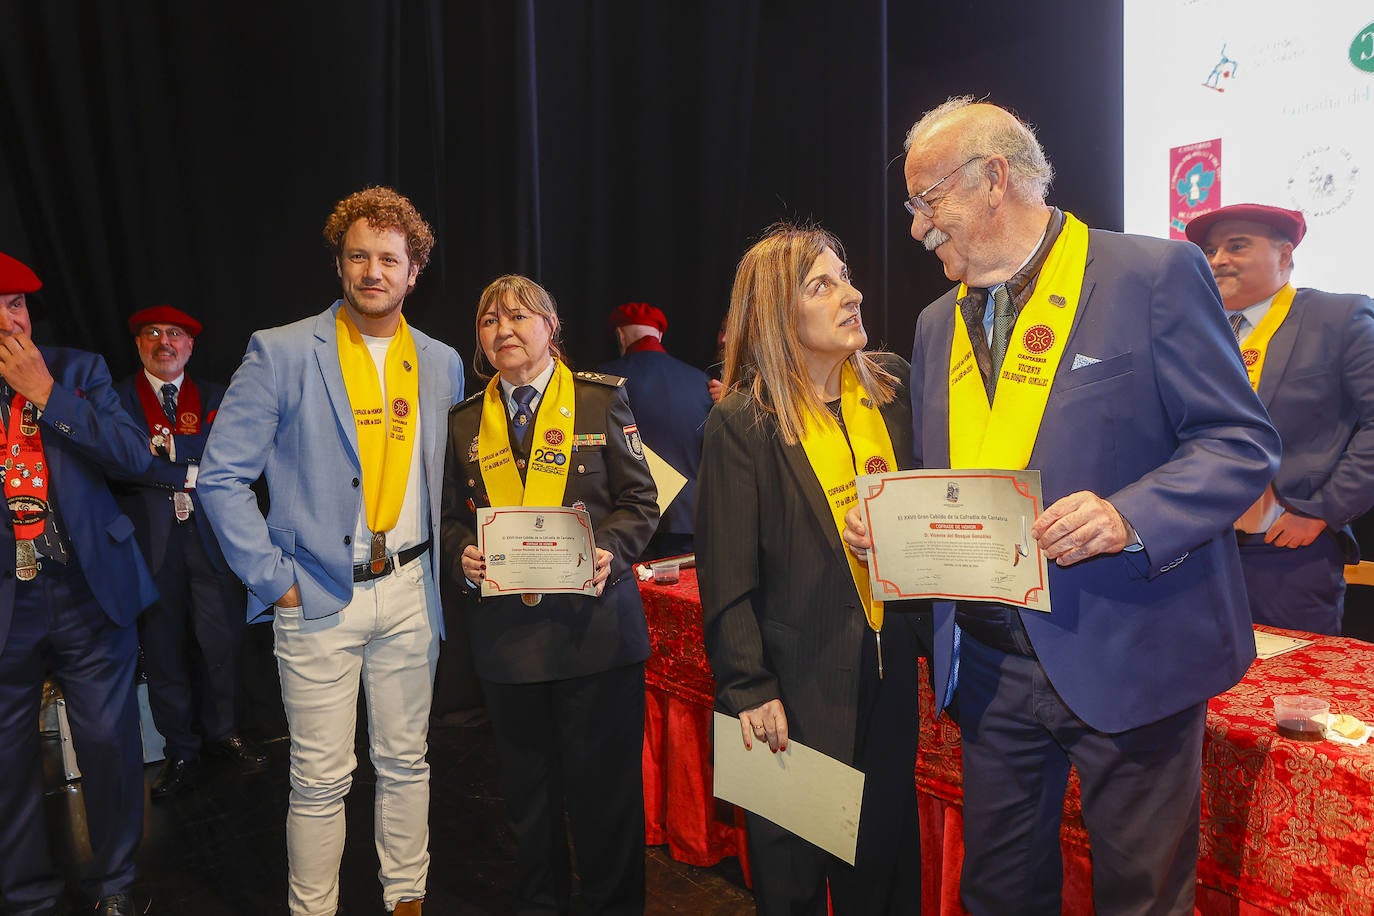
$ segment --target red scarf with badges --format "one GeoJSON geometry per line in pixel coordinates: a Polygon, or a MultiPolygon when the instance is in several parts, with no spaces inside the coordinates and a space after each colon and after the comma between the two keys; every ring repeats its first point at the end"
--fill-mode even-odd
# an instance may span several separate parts
{"type": "Polygon", "coordinates": [[[14,393],[8,426],[0,423],[0,443],[4,447],[3,486],[16,541],[32,540],[43,533],[50,506],[48,499],[48,469],[34,406],[22,395],[14,393]]]}
{"type": "MultiPolygon", "coordinates": [[[[198,434],[201,430],[201,398],[197,387],[189,376],[183,376],[183,382],[177,393],[177,417],[175,427],[169,429],[159,393],[155,392],[148,380],[146,372],[139,372],[135,379],[135,385],[150,433],[157,433],[181,435],[198,434]]],[[[205,419],[207,423],[213,421],[213,413],[205,419]]]]}

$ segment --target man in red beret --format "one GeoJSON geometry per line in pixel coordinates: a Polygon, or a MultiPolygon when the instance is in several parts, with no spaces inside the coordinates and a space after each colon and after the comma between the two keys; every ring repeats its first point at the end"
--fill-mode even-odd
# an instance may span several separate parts
{"type": "Polygon", "coordinates": [[[160,597],[140,618],[139,626],[153,719],[165,742],[165,761],[150,790],[155,799],[173,794],[191,783],[201,755],[235,762],[245,773],[261,769],[267,761],[237,734],[241,646],[246,628],[243,587],[228,565],[201,505],[195,482],[203,450],[225,386],[189,376],[185,369],[203,325],[183,311],[167,304],[138,310],[128,321],[143,368],[117,385],[123,408],[145,431],[155,457],[147,472],[120,490],[120,504],[135,523],[135,533],[155,577],[160,597]],[[195,731],[192,683],[201,683],[200,734],[195,731]],[[199,653],[187,653],[187,636],[194,637],[199,653]],[[197,676],[191,672],[191,657],[200,668],[197,676]]]}
{"type": "Polygon", "coordinates": [[[133,914],[134,858],[143,827],[143,761],[134,678],[138,651],[137,617],[158,595],[133,533],[133,523],[120,511],[105,478],[144,472],[152,460],[146,435],[121,408],[103,358],[80,350],[36,346],[32,340],[27,297],[42,285],[30,267],[0,253],[0,435],[8,521],[0,526],[0,559],[0,577],[0,813],[0,911],[20,913],[54,913],[64,884],[48,852],[36,722],[44,680],[50,673],[62,688],[81,774],[92,857],[82,889],[96,900],[97,916],[133,914]]]}
{"type": "Polygon", "coordinates": [[[705,419],[713,405],[708,388],[709,379],[704,372],[668,354],[661,342],[668,323],[663,311],[647,303],[626,303],[612,311],[608,322],[617,339],[621,357],[600,367],[601,371],[627,378],[627,393],[643,442],[687,480],[681,491],[662,512],[658,529],[642,554],[646,559],[692,553],[697,476],[700,463],[705,419]]]}
{"type": "Polygon", "coordinates": [[[1191,220],[1185,232],[1206,253],[1250,378],[1282,439],[1282,458],[1275,480],[1235,525],[1252,615],[1257,623],[1327,634],[1341,633],[1345,587],[1343,565],[1359,561],[1359,549],[1349,523],[1374,505],[1374,303],[1367,296],[1335,294],[1290,285],[1294,251],[1307,231],[1302,212],[1247,202],[1228,206],[1191,220]]]}

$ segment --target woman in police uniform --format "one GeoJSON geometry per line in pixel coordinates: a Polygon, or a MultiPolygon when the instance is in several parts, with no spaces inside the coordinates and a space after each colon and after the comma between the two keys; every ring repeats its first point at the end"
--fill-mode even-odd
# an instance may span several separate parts
{"type": "Polygon", "coordinates": [[[558,316],[550,294],[526,277],[508,275],[491,282],[480,298],[476,315],[478,352],[496,372],[485,390],[454,408],[450,415],[442,514],[442,551],[448,574],[468,591],[472,649],[493,725],[504,780],[507,810],[518,844],[518,909],[569,910],[570,869],[564,822],[565,803],[576,850],[583,908],[588,912],[640,912],[644,905],[644,840],[641,753],[644,710],[644,661],[649,653],[647,627],[632,564],[654,532],[658,516],[655,490],[620,377],[570,370],[560,357],[558,316]],[[487,566],[476,545],[475,509],[494,505],[560,505],[587,509],[594,529],[596,597],[572,595],[477,596],[487,566]]]}

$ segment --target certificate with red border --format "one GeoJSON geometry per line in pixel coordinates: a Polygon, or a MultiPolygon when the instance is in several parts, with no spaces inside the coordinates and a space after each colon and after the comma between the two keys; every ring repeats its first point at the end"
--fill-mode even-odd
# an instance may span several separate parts
{"type": "Polygon", "coordinates": [[[486,574],[481,584],[482,596],[520,594],[596,594],[594,537],[588,511],[567,507],[536,507],[505,506],[477,508],[477,545],[486,562],[486,574]]]}
{"type": "Polygon", "coordinates": [[[1049,613],[1048,561],[1030,535],[1031,524],[1043,508],[1040,474],[1034,470],[964,469],[923,469],[862,476],[856,480],[859,505],[874,546],[869,554],[869,574],[875,600],[931,598],[998,602],[1049,613]]]}

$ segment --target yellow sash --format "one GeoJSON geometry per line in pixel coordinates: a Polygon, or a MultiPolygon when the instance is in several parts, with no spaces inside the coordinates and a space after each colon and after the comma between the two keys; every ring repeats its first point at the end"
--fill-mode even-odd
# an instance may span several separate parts
{"type": "Polygon", "coordinates": [[[368,529],[374,533],[387,532],[395,527],[405,496],[413,450],[419,398],[418,362],[415,342],[403,317],[388,346],[384,365],[385,395],[379,386],[374,359],[344,306],[339,306],[336,318],[339,362],[355,421],[364,486],[363,493],[368,529]]]}
{"type": "MultiPolygon", "coordinates": [[[[801,441],[809,462],[826,495],[838,532],[845,530],[844,514],[857,503],[855,474],[871,474],[897,470],[895,456],[887,428],[877,407],[862,388],[854,371],[846,360],[842,368],[841,414],[844,424],[844,432],[828,412],[821,416],[809,416],[801,441]]],[[[859,563],[847,547],[843,552],[848,560],[852,576],[869,624],[874,631],[880,631],[883,623],[883,603],[872,598],[867,567],[859,563]]]]}
{"type": "Polygon", "coordinates": [[[1241,345],[1241,354],[1244,361],[1251,386],[1257,391],[1259,386],[1268,346],[1271,339],[1288,315],[1295,296],[1295,288],[1290,284],[1285,284],[1275,295],[1269,308],[1262,319],[1245,338],[1241,345]]]}
{"type": "MultiPolygon", "coordinates": [[[[1087,226],[1066,212],[1064,227],[1044,263],[1033,294],[1018,316],[991,405],[975,361],[968,330],[960,314],[956,310],[949,379],[949,447],[951,468],[1025,469],[1028,464],[1051,389],[1079,303],[1089,240],[1087,226]]],[[[963,283],[957,292],[960,299],[969,293],[963,283]]]]}
{"type": "Polygon", "coordinates": [[[540,401],[533,427],[529,434],[529,461],[524,482],[514,463],[509,431],[509,419],[498,376],[491,379],[485,391],[478,436],[478,460],[491,506],[562,506],[572,449],[575,408],[574,378],[570,368],[556,359],[554,373],[540,401]]]}

